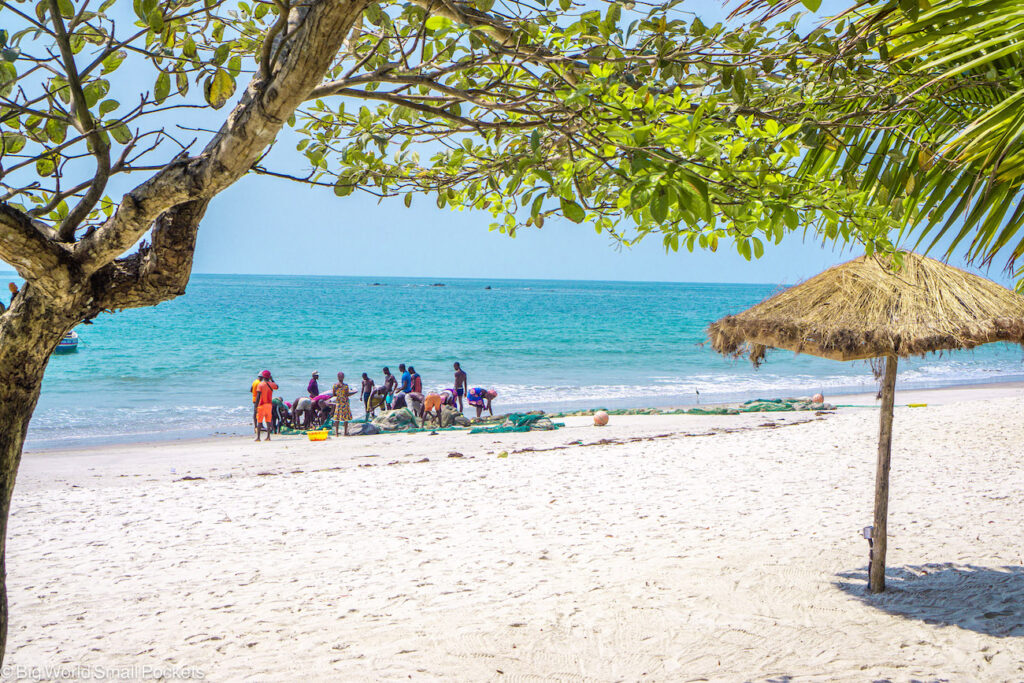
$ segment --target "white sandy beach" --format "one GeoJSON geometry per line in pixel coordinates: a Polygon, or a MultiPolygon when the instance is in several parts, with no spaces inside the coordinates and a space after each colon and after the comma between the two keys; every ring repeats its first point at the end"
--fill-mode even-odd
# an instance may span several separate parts
{"type": "MultiPolygon", "coordinates": [[[[834,414],[793,413],[728,416],[615,417],[603,430],[578,417],[556,432],[494,435],[455,433],[355,437],[318,443],[287,436],[262,445],[241,437],[25,455],[15,493],[8,549],[11,624],[7,669],[58,666],[202,672],[208,680],[593,680],[1024,681],[1024,390],[1005,388],[897,393],[897,404],[927,400],[928,408],[897,408],[893,451],[888,593],[866,595],[867,543],[858,534],[871,520],[878,410],[849,408],[834,414]]],[[[871,403],[871,397],[839,397],[837,403],[871,403]]]]}

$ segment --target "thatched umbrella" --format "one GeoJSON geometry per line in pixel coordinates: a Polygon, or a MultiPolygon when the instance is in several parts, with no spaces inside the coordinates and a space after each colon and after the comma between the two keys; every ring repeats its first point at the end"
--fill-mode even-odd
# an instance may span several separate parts
{"type": "Polygon", "coordinates": [[[868,583],[872,592],[884,591],[889,468],[897,358],[952,349],[969,349],[988,342],[1011,342],[1024,345],[1024,298],[989,280],[920,255],[904,253],[902,268],[893,268],[891,258],[864,256],[834,267],[801,284],[788,289],[737,315],[727,316],[709,325],[708,332],[713,349],[730,356],[748,355],[756,366],[764,360],[765,349],[775,347],[842,361],[885,358],[874,508],[873,550],[868,583]]]}

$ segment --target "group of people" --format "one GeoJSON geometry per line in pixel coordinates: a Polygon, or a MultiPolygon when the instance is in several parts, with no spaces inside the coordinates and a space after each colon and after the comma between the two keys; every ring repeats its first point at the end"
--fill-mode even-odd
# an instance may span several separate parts
{"type": "MultiPolygon", "coordinates": [[[[419,418],[433,417],[440,425],[443,408],[447,405],[463,414],[466,403],[476,408],[476,417],[481,418],[484,408],[493,417],[492,402],[498,395],[496,390],[469,386],[467,374],[456,361],[454,367],[454,387],[424,393],[422,379],[412,365],[400,364],[398,368],[400,379],[390,372],[389,367],[383,367],[383,382],[379,386],[366,372],[362,373],[359,394],[367,419],[375,416],[377,410],[392,410],[406,408],[419,418]]],[[[274,397],[273,392],[279,389],[269,370],[262,370],[252,384],[253,419],[256,441],[261,441],[261,435],[265,431],[267,440],[283,426],[306,430],[319,427],[333,417],[336,436],[343,429],[346,436],[349,432],[349,422],[353,420],[349,397],[355,394],[345,381],[345,372],[337,372],[337,381],[328,392],[321,392],[318,371],[313,371],[306,389],[307,396],[301,396],[290,403],[274,397]]]]}

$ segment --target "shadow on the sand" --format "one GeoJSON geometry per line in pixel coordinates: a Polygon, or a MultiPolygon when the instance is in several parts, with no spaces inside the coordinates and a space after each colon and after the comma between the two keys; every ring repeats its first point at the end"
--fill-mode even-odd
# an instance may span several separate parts
{"type": "Polygon", "coordinates": [[[867,589],[867,569],[839,573],[836,587],[867,604],[890,613],[932,624],[952,625],[996,637],[1024,637],[1024,566],[1009,566],[996,568],[948,564],[930,564],[886,569],[886,590],[880,594],[870,594],[867,589]]]}

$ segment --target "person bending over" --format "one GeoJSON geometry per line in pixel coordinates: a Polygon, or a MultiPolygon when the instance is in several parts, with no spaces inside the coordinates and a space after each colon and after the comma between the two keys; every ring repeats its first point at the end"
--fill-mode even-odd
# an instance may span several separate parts
{"type": "Polygon", "coordinates": [[[467,401],[471,406],[475,407],[478,420],[482,415],[483,409],[486,408],[491,416],[493,416],[492,401],[499,394],[494,390],[489,390],[479,387],[474,387],[468,391],[467,401]]]}
{"type": "Polygon", "coordinates": [[[418,392],[410,392],[404,396],[404,398],[406,405],[413,413],[417,418],[423,419],[424,399],[423,394],[418,392]]]}
{"type": "Polygon", "coordinates": [[[368,416],[374,417],[377,409],[388,409],[388,400],[387,388],[383,386],[375,386],[371,392],[368,402],[368,416]]]}
{"type": "Polygon", "coordinates": [[[333,415],[335,407],[332,401],[333,397],[333,393],[322,393],[312,399],[315,419],[315,426],[320,427],[333,415]]]}
{"type": "Polygon", "coordinates": [[[423,413],[422,418],[425,420],[428,414],[436,420],[438,428],[442,426],[441,422],[442,418],[442,407],[443,403],[441,395],[432,391],[425,396],[422,409],[423,413]]]}
{"type": "Polygon", "coordinates": [[[309,397],[298,397],[292,405],[292,415],[294,428],[308,430],[313,428],[315,420],[315,408],[313,399],[309,397]]]}
{"type": "Polygon", "coordinates": [[[272,401],[273,406],[272,413],[272,432],[279,435],[281,427],[288,425],[290,415],[287,407],[281,398],[275,397],[272,401]]]}

